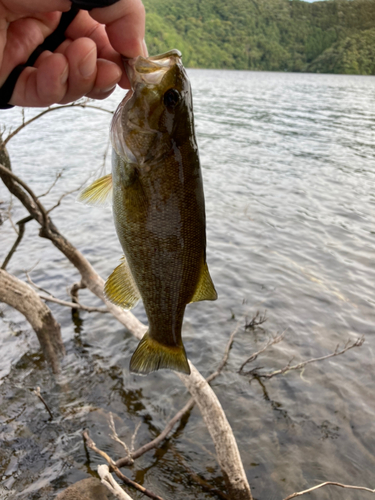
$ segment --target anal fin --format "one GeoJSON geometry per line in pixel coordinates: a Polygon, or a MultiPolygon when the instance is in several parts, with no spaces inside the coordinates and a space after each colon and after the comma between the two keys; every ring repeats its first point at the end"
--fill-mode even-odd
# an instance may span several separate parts
{"type": "Polygon", "coordinates": [[[142,375],[146,375],[151,372],[161,369],[168,369],[188,374],[190,374],[190,369],[183,345],[179,346],[166,346],[151,338],[147,331],[134,352],[130,362],[130,371],[142,375]]]}
{"type": "Polygon", "coordinates": [[[130,309],[135,306],[135,305],[141,297],[139,291],[132,275],[125,257],[123,257],[120,265],[116,267],[105,283],[104,292],[107,298],[113,303],[125,309],[130,309]]]}
{"type": "Polygon", "coordinates": [[[96,206],[100,206],[105,205],[111,201],[112,195],[112,173],[98,179],[81,191],[78,197],[78,201],[82,202],[89,205],[96,206]]]}
{"type": "Polygon", "coordinates": [[[205,263],[201,272],[197,286],[193,296],[190,302],[196,302],[206,300],[217,300],[217,294],[208,269],[207,263],[205,263]]]}

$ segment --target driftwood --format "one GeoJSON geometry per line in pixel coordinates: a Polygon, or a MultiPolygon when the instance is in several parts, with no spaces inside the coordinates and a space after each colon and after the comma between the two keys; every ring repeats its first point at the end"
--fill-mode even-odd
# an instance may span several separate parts
{"type": "Polygon", "coordinates": [[[49,363],[54,373],[58,373],[60,369],[59,357],[64,355],[65,351],[61,336],[60,326],[54,318],[50,310],[33,289],[25,283],[2,269],[0,269],[0,301],[9,305],[17,310],[24,315],[36,333],[44,355],[46,359],[49,363]]]}
{"type": "MultiPolygon", "coordinates": [[[[40,225],[40,236],[50,240],[68,259],[76,268],[81,276],[81,283],[105,303],[110,313],[136,337],[141,339],[147,328],[133,314],[114,305],[106,300],[103,293],[104,281],[96,272],[87,260],[57,229],[43,205],[30,188],[10,170],[10,162],[4,145],[0,144],[0,159],[3,163],[0,167],[0,176],[10,192],[19,199],[29,213],[40,225]],[[8,165],[4,166],[5,161],[8,165]]],[[[225,414],[215,394],[209,385],[190,362],[192,374],[188,376],[179,376],[192,395],[199,407],[206,425],[214,442],[220,466],[224,475],[229,495],[232,500],[252,500],[252,496],[234,436],[225,414]]]]}

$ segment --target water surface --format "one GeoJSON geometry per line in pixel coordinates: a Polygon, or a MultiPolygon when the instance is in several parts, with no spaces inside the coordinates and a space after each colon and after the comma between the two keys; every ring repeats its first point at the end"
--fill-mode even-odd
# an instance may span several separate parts
{"type": "MultiPolygon", "coordinates": [[[[227,339],[239,320],[242,326],[257,310],[267,310],[267,322],[252,331],[239,330],[227,367],[213,385],[234,431],[249,481],[256,500],[280,500],[291,493],[327,480],[374,487],[375,449],[375,401],[374,392],[375,332],[375,265],[375,81],[373,77],[191,70],[197,132],[205,185],[209,265],[220,299],[188,306],[182,335],[190,359],[205,376],[219,364],[227,339]],[[365,334],[363,347],[262,383],[237,374],[240,364],[271,337],[285,330],[285,340],[263,353],[251,366],[271,371],[306,359],[320,357],[365,334]]],[[[0,437],[1,499],[51,499],[63,488],[93,473],[102,460],[84,449],[80,431],[87,427],[96,443],[116,460],[125,453],[109,436],[108,415],[113,412],[120,436],[129,442],[135,426],[142,421],[136,445],[140,446],[155,437],[188,397],[185,388],[173,374],[166,371],[141,378],[128,373],[129,360],[138,342],[121,325],[106,315],[81,313],[73,318],[70,311],[54,304],[49,305],[61,326],[67,352],[61,376],[54,378],[44,362],[34,333],[22,316],[2,303],[0,323],[0,437]],[[30,389],[40,386],[56,417],[52,422],[30,389]]],[[[54,204],[63,192],[76,188],[88,175],[101,169],[107,144],[110,115],[96,110],[69,109],[56,111],[31,124],[8,144],[14,171],[38,193],[45,192],[62,169],[62,178],[44,201],[48,208],[54,204]]],[[[221,473],[213,454],[215,449],[196,407],[161,448],[140,458],[127,474],[167,500],[179,498],[212,499],[192,478],[187,469],[199,474],[215,487],[224,488],[221,473]]],[[[53,213],[53,220],[65,236],[80,249],[103,277],[107,277],[119,261],[121,250],[114,231],[111,211],[82,207],[70,194],[53,213]]],[[[7,269],[24,280],[24,270],[33,267],[33,280],[62,299],[68,299],[67,290],[80,276],[51,243],[38,237],[36,222],[29,222],[22,244],[7,269]]],[[[0,228],[0,259],[1,263],[16,237],[7,219],[0,228]]],[[[361,499],[359,492],[329,488],[316,492],[316,499],[361,499]]],[[[2,123],[13,127],[21,121],[21,112],[16,109],[1,113],[2,123]]],[[[120,90],[100,105],[113,111],[122,96],[120,90]]],[[[16,201],[11,211],[14,222],[26,215],[16,201]]],[[[80,299],[91,306],[100,302],[85,290],[80,299]]],[[[1,184],[0,197],[6,209],[10,196],[1,184]]],[[[142,305],[136,306],[135,315],[146,322],[142,305]]],[[[144,497],[132,492],[135,499],[144,497]]]]}

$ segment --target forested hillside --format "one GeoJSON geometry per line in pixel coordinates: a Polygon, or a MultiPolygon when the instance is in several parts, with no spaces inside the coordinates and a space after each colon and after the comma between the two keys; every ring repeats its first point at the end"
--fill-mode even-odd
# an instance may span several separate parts
{"type": "Polygon", "coordinates": [[[147,32],[146,39],[150,53],[155,54],[174,48],[181,50],[186,67],[241,69],[283,71],[304,71],[375,75],[375,0],[333,0],[311,3],[298,0],[144,0],[147,13],[147,32]]]}

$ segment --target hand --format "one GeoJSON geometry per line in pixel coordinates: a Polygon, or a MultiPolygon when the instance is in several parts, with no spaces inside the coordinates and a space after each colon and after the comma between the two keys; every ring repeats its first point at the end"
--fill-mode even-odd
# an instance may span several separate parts
{"type": "MultiPolygon", "coordinates": [[[[147,56],[147,50],[144,42],[145,14],[141,0],[121,0],[109,7],[93,9],[89,12],[81,10],[65,32],[66,39],[55,52],[45,51],[41,54],[33,66],[24,69],[18,79],[9,104],[21,106],[33,106],[42,107],[57,103],[64,104],[85,96],[96,99],[103,99],[112,93],[117,83],[124,88],[130,87],[122,65],[121,56],[134,57],[141,55],[147,56]]],[[[37,46],[56,29],[62,13],[71,9],[71,2],[67,0],[0,0],[0,87],[14,68],[19,64],[24,64],[37,46]]]]}

